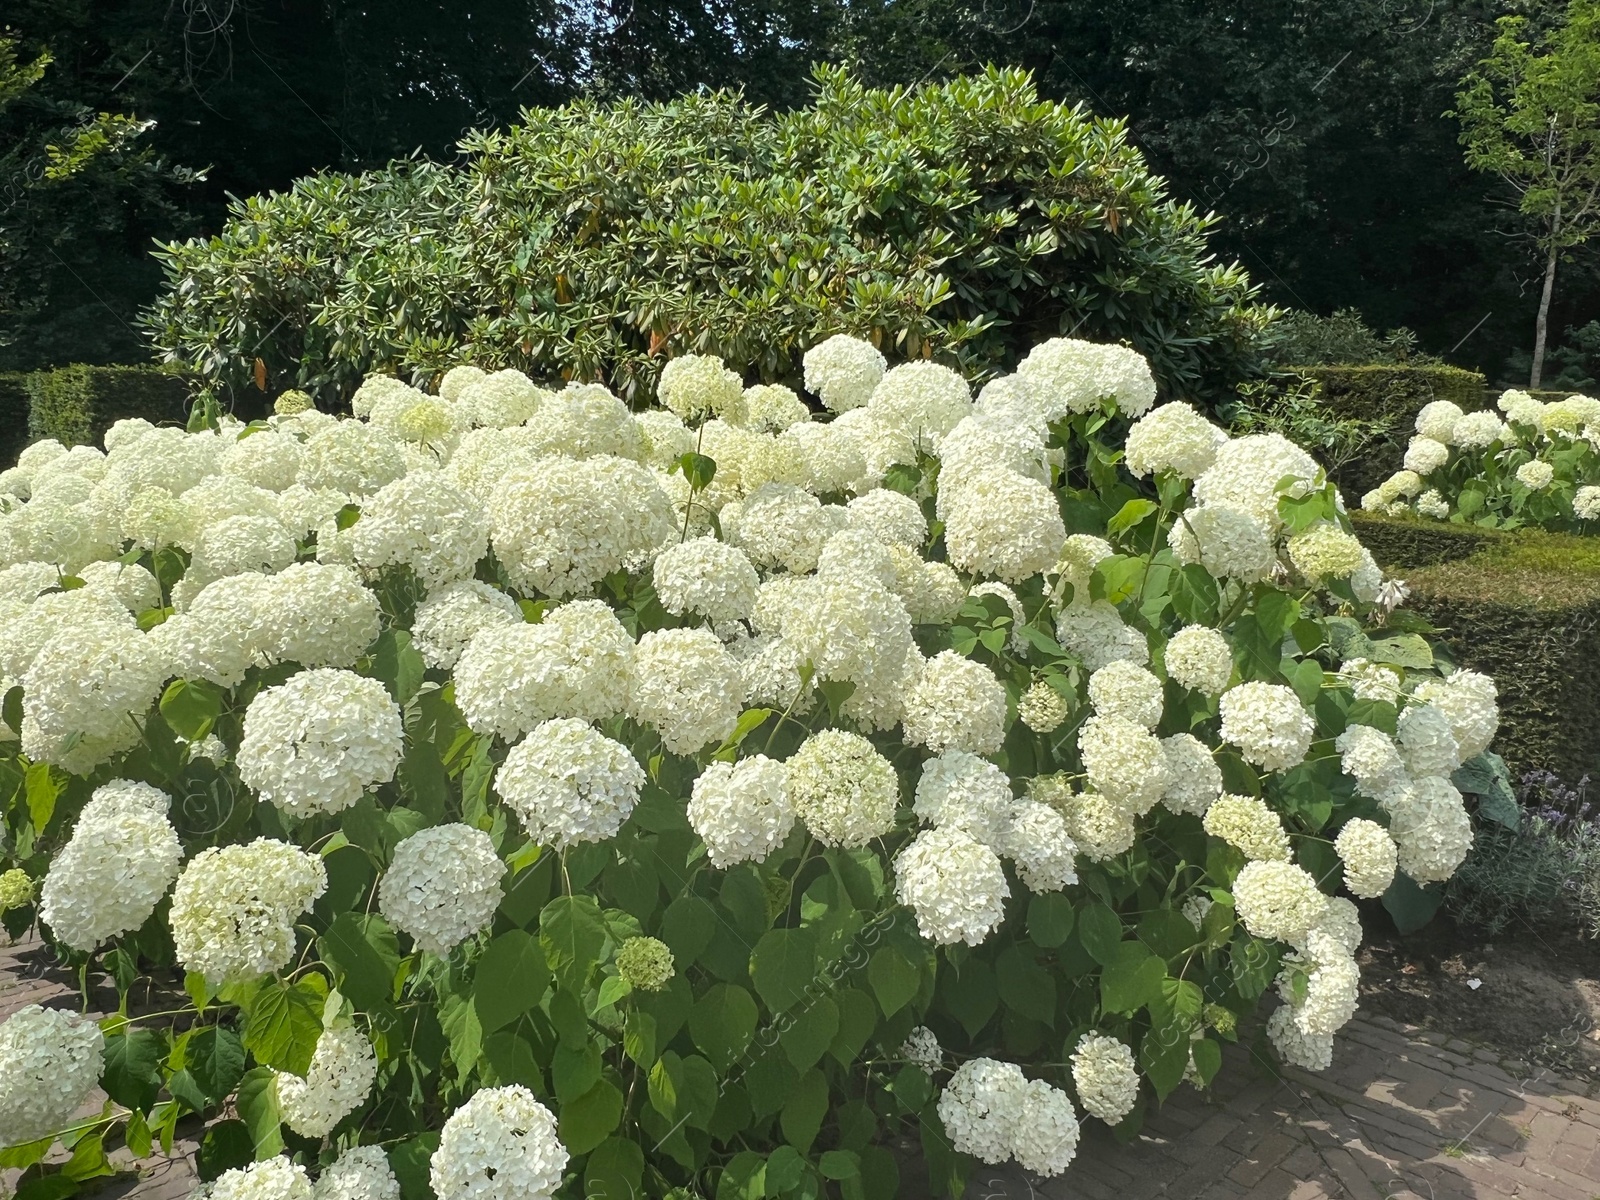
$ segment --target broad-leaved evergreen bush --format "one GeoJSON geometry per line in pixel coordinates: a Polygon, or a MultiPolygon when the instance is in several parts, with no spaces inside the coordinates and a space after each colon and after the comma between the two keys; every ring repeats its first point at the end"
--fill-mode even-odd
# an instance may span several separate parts
{"type": "Polygon", "coordinates": [[[107,1145],[165,1149],[186,1115],[209,1119],[198,1159],[212,1198],[894,1195],[893,1137],[919,1137],[937,1190],[957,1195],[974,1160],[1061,1173],[1087,1120],[1135,1130],[1147,1105],[1183,1086],[1205,1087],[1270,992],[1266,1035],[1289,1063],[1326,1068],[1358,999],[1356,898],[1379,898],[1404,921],[1425,917],[1474,840],[1465,787],[1480,817],[1504,820],[1495,683],[1441,661],[1402,611],[1313,458],[1277,434],[1231,438],[1186,403],[1162,404],[1147,361],[1123,346],[1050,339],[974,397],[959,372],[923,359],[888,365],[869,342],[835,336],[806,351],[803,378],[816,403],[692,353],[668,359],[652,406],[636,414],[598,383],[542,387],[517,371],[455,366],[433,394],[372,374],[342,420],[285,395],[274,418],[246,425],[199,407],[190,430],[125,419],[95,448],[40,441],[0,476],[1,907],[13,936],[36,928],[69,964],[173,997],[154,1013],[100,1020],[28,1006],[0,1026],[0,1148],[29,1185],[57,1197],[104,1172],[107,1145]],[[96,1082],[110,1098],[103,1113],[74,1117],[96,1082]]]}
{"type": "Polygon", "coordinates": [[[1238,264],[1216,260],[1209,241],[1217,219],[1171,199],[1117,121],[1040,99],[1028,74],[1003,70],[910,89],[867,89],[841,70],[819,68],[814,105],[781,115],[765,111],[726,91],[697,94],[662,104],[576,102],[557,109],[527,109],[523,125],[467,137],[461,167],[410,161],[357,176],[321,173],[283,192],[239,201],[219,235],[166,246],[167,288],[147,320],[164,357],[243,392],[261,365],[274,385],[304,388],[330,409],[374,369],[426,384],[460,361],[552,377],[603,380],[626,401],[646,398],[669,355],[710,352],[766,380],[798,385],[802,351],[835,331],[862,335],[893,357],[953,356],[974,377],[1009,370],[1035,342],[1062,333],[1135,345],[1171,395],[1216,404],[1255,369],[1271,314],[1238,264]]]}

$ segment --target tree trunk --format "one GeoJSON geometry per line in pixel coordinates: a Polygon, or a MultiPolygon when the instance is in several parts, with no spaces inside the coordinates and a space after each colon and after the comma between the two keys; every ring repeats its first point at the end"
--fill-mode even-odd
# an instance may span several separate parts
{"type": "Polygon", "coordinates": [[[1548,253],[1545,275],[1536,322],[1536,333],[1529,388],[1534,390],[1540,387],[1547,337],[1548,318],[1557,266],[1558,250],[1553,243],[1548,253]]]}

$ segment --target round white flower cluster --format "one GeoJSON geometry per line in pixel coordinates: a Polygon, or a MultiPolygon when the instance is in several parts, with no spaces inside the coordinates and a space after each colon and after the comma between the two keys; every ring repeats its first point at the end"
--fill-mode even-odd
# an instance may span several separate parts
{"type": "Polygon", "coordinates": [[[480,1089],[445,1121],[430,1163],[430,1185],[440,1200],[549,1200],[560,1184],[569,1155],[557,1134],[556,1118],[525,1086],[513,1085],[480,1089]]]}
{"type": "Polygon", "coordinates": [[[1246,681],[1223,693],[1220,703],[1221,723],[1220,737],[1238,747],[1245,760],[1268,771],[1287,771],[1304,760],[1315,735],[1315,724],[1293,691],[1281,685],[1246,681]]]}
{"type": "Polygon", "coordinates": [[[275,1074],[276,1095],[285,1123],[302,1136],[316,1138],[326,1136],[345,1117],[356,1110],[370,1091],[377,1075],[377,1059],[370,1042],[360,1031],[347,1025],[324,1029],[318,1039],[306,1075],[302,1077],[283,1072],[275,1074]]]}
{"type": "Polygon", "coordinates": [[[321,1175],[314,1186],[314,1200],[401,1200],[401,1189],[382,1147],[373,1145],[355,1147],[345,1151],[321,1175]]]}
{"type": "Polygon", "coordinates": [[[304,1167],[281,1156],[225,1171],[213,1182],[197,1190],[194,1196],[209,1200],[313,1200],[317,1194],[304,1167]]]}
{"type": "Polygon", "coordinates": [[[378,885],[379,910],[396,929],[410,934],[420,948],[441,957],[491,923],[504,893],[499,884],[505,870],[489,835],[462,823],[433,826],[407,837],[396,846],[389,866],[378,885]]]}
{"type": "Polygon", "coordinates": [[[1288,862],[1291,858],[1289,838],[1279,817],[1258,797],[1224,794],[1216,799],[1207,807],[1202,822],[1206,832],[1227,842],[1239,850],[1248,860],[1288,862]]]}
{"type": "Polygon", "coordinates": [[[101,1076],[104,1039],[96,1023],[72,1013],[28,1004],[0,1023],[0,1150],[42,1139],[59,1129],[86,1100],[101,1076]]]}
{"type": "Polygon", "coordinates": [[[1042,1080],[1028,1080],[1018,1066],[986,1058],[974,1058],[960,1065],[941,1094],[936,1109],[955,1150],[993,1165],[1015,1159],[1025,1170],[1047,1177],[1063,1174],[1075,1156],[1080,1134],[1079,1124],[1070,1097],[1042,1080]]]}
{"type": "Polygon", "coordinates": [[[892,766],[865,737],[840,730],[826,729],[810,736],[785,764],[788,792],[795,813],[818,842],[847,849],[862,846],[893,828],[900,787],[892,766]]]}
{"type": "Polygon", "coordinates": [[[1080,1039],[1070,1055],[1072,1075],[1080,1103],[1088,1113],[1112,1125],[1118,1124],[1132,1109],[1136,1101],[1140,1082],[1131,1048],[1118,1038],[1087,1032],[1080,1039]]]}
{"type": "Polygon", "coordinates": [[[1164,653],[1165,667],[1169,677],[1183,686],[1208,695],[1220,695],[1227,687],[1233,672],[1232,650],[1223,635],[1207,626],[1191,625],[1178,630],[1167,642],[1164,653]]]}
{"type": "Polygon", "coordinates": [[[921,935],[938,946],[961,942],[974,946],[985,940],[1004,918],[1004,900],[1010,895],[1001,861],[995,851],[954,825],[922,831],[895,860],[896,898],[913,911],[921,935]]]}
{"type": "Polygon", "coordinates": [[[805,388],[819,396],[829,410],[840,413],[865,406],[885,373],[887,365],[883,355],[868,342],[841,334],[831,337],[808,349],[803,360],[805,388]]]}
{"type": "Polygon", "coordinates": [[[295,922],[327,888],[327,875],[321,859],[284,842],[260,837],[251,843],[212,847],[202,851],[185,866],[174,887],[170,917],[176,954],[186,969],[216,983],[253,979],[283,969],[295,951],[295,922]]]}
{"type": "Polygon", "coordinates": [[[576,843],[601,841],[614,837],[635,806],[646,776],[628,748],[600,733],[580,719],[560,718],[542,723],[511,749],[495,777],[495,789],[535,840],[561,849],[576,843]]]}
{"type": "Polygon", "coordinates": [[[715,762],[708,765],[695,780],[687,812],[690,824],[705,844],[708,858],[714,867],[723,868],[747,861],[762,862],[788,837],[796,816],[789,800],[785,765],[758,754],[735,763],[715,762]]]}
{"type": "Polygon", "coordinates": [[[93,951],[101,942],[142,927],[177,876],[183,853],[179,838],[167,815],[171,800],[165,793],[145,783],[117,779],[97,789],[81,813],[68,843],[52,859],[41,889],[40,917],[61,941],[78,950],[93,951]]]}

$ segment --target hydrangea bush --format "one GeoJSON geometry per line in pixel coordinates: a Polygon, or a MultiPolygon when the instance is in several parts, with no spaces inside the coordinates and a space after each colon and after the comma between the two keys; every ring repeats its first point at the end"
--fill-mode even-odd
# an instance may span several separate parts
{"type": "Polygon", "coordinates": [[[1600,517],[1600,401],[1577,393],[1557,402],[1542,402],[1519,390],[1506,390],[1494,409],[1467,413],[1451,401],[1434,401],[1420,411],[1401,469],[1361,499],[1363,509],[1391,516],[1417,517],[1505,529],[1529,526],[1580,532],[1593,532],[1600,517]]]}
{"type": "Polygon", "coordinates": [[[1056,1175],[1072,1160],[1085,1119],[1133,1130],[1150,1100],[1208,1082],[1266,992],[1277,996],[1266,1032],[1287,1062],[1320,1069],[1357,1002],[1358,897],[1414,908],[1462,862],[1474,835],[1461,788],[1493,785],[1494,683],[1439,661],[1407,621],[1314,460],[1278,434],[1230,438],[1183,402],[1161,404],[1145,360],[1123,347],[1054,339],[974,398],[959,374],[927,361],[889,367],[869,343],[836,336],[806,355],[808,401],[780,386],[750,387],[716,358],[682,356],[662,371],[659,406],[636,414],[597,384],[546,390],[514,371],[450,370],[435,395],[373,376],[341,419],[292,401],[248,427],[201,413],[189,431],[120,421],[100,449],[36,443],[0,479],[5,921],[15,936],[34,926],[68,962],[168,997],[152,1015],[91,1020],[28,1008],[0,1028],[0,1159],[50,1191],[107,1172],[106,1146],[169,1150],[180,1120],[208,1119],[198,1161],[213,1198],[622,1196],[890,1196],[897,1186],[890,1134],[920,1135],[937,1189],[956,1192],[972,1159],[1056,1175]]]}

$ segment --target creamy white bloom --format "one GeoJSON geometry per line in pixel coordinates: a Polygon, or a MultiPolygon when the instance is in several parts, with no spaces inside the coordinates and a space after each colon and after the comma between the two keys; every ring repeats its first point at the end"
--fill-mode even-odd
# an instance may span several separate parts
{"type": "Polygon", "coordinates": [[[795,811],[810,832],[826,846],[859,847],[893,828],[899,785],[893,768],[865,737],[835,729],[824,729],[810,736],[785,764],[790,799],[795,811]]]}
{"type": "Polygon", "coordinates": [[[1012,1130],[1011,1149],[1015,1161],[1026,1170],[1040,1176],[1051,1177],[1063,1174],[1075,1157],[1080,1134],[1079,1124],[1070,1096],[1042,1080],[1029,1080],[1025,1086],[1017,1120],[1012,1130]]]}
{"type": "Polygon", "coordinates": [[[944,435],[971,412],[972,402],[969,386],[959,373],[945,366],[929,362],[914,361],[901,364],[889,370],[874,388],[867,405],[868,412],[884,425],[899,432],[924,449],[936,452],[944,435]]]}
{"type": "Polygon", "coordinates": [[[920,506],[911,497],[880,487],[849,501],[846,507],[851,529],[864,529],[886,544],[918,548],[927,538],[928,524],[920,506]]]}
{"type": "Polygon", "coordinates": [[[1092,673],[1088,682],[1088,695],[1097,715],[1121,717],[1152,730],[1160,721],[1163,709],[1163,691],[1161,681],[1144,667],[1124,660],[1106,664],[1092,673]]]}
{"type": "Polygon", "coordinates": [[[971,478],[952,494],[947,492],[945,542],[951,563],[962,571],[1016,583],[1049,568],[1057,561],[1067,536],[1058,501],[1048,485],[1009,471],[994,471],[971,478]]]}
{"type": "Polygon", "coordinates": [[[970,945],[980,944],[1004,919],[1004,900],[1010,895],[1002,865],[996,852],[955,826],[922,831],[895,859],[896,899],[913,910],[921,936],[941,946],[961,942],[970,945]]]}
{"type": "Polygon", "coordinates": [[[974,754],[960,750],[951,750],[925,761],[915,792],[913,811],[924,822],[933,826],[959,828],[993,849],[1000,850],[1006,839],[1015,804],[1008,776],[996,765],[974,754]]]}
{"type": "Polygon", "coordinates": [[[1052,479],[1050,457],[1045,445],[1046,431],[1042,422],[1026,419],[1012,419],[974,412],[960,421],[943,439],[939,448],[940,466],[935,510],[943,519],[951,502],[970,481],[990,474],[1011,473],[1048,485],[1052,479]]]}
{"type": "Polygon", "coordinates": [[[1600,518],[1600,486],[1586,485],[1577,489],[1572,502],[1575,515],[1581,520],[1592,520],[1600,518]]]}
{"type": "Polygon", "coordinates": [[[1221,502],[1192,508],[1179,515],[1169,530],[1168,543],[1177,559],[1185,565],[1200,565],[1213,575],[1250,582],[1267,579],[1277,561],[1270,526],[1253,513],[1221,502]]]}
{"type": "Polygon", "coordinates": [[[792,828],[796,817],[788,796],[787,777],[784,765],[758,754],[732,764],[717,761],[708,765],[694,782],[687,813],[690,824],[705,843],[709,859],[714,867],[725,868],[745,861],[762,862],[780,846],[792,828]]]}
{"type": "Polygon", "coordinates": [[[1330,1034],[1307,1034],[1295,1022],[1293,1009],[1286,1004],[1273,1011],[1267,1021],[1267,1035],[1286,1063],[1304,1070],[1325,1071],[1331,1064],[1334,1037],[1330,1034]]]}
{"type": "Polygon", "coordinates": [[[1247,930],[1257,938],[1289,940],[1299,937],[1323,915],[1328,905],[1328,898],[1320,891],[1311,875],[1302,868],[1289,862],[1258,860],[1247,863],[1236,877],[1233,890],[1239,917],[1247,930]]]}
{"type": "Polygon", "coordinates": [[[1004,687],[989,668],[948,649],[937,655],[912,674],[910,686],[904,698],[903,723],[906,741],[938,752],[957,749],[985,755],[999,750],[1005,735],[1006,699],[1004,687]]]}
{"type": "Polygon", "coordinates": [[[1226,505],[1248,513],[1274,533],[1282,525],[1277,503],[1282,496],[1297,497],[1306,495],[1322,478],[1321,469],[1310,455],[1278,433],[1266,433],[1233,439],[1219,447],[1214,463],[1195,482],[1193,492],[1197,505],[1226,505]]]}
{"type": "Polygon", "coordinates": [[[1353,818],[1344,824],[1334,842],[1336,850],[1343,864],[1345,885],[1353,895],[1366,900],[1380,897],[1392,883],[1397,863],[1397,848],[1387,829],[1375,822],[1361,818],[1353,818]]]}
{"type": "Polygon", "coordinates": [[[342,670],[320,669],[300,672],[281,685],[264,690],[253,699],[245,713],[242,738],[236,758],[241,780],[286,814],[296,816],[338,812],[355,803],[372,786],[392,780],[403,752],[403,729],[400,709],[381,682],[342,670]]]}
{"type": "Polygon", "coordinates": [[[1097,715],[1086,720],[1079,732],[1078,744],[1085,771],[1092,786],[1110,802],[1122,808],[1131,816],[1143,815],[1159,802],[1171,783],[1168,760],[1161,741],[1140,724],[1122,717],[1097,715]]]}
{"type": "Polygon", "coordinates": [[[470,729],[511,740],[553,716],[603,720],[625,710],[634,678],[634,642],[610,608],[600,600],[571,601],[547,612],[539,624],[492,625],[475,635],[460,656],[455,673],[456,701],[470,729]]]}
{"type": "Polygon", "coordinates": [[[730,540],[743,548],[757,567],[780,568],[799,574],[815,570],[821,551],[829,540],[847,521],[847,510],[837,506],[825,506],[804,490],[789,484],[769,483],[757,489],[742,503],[734,532],[730,533],[728,520],[724,518],[724,532],[730,535],[730,540]]]}
{"type": "Polygon", "coordinates": [[[1196,479],[1212,465],[1218,448],[1228,440],[1228,434],[1201,416],[1190,404],[1171,401],[1154,409],[1131,426],[1126,437],[1124,462],[1134,475],[1143,477],[1149,474],[1170,471],[1185,479],[1196,479]]]}
{"type": "Polygon", "coordinates": [[[18,1146],[47,1137],[63,1127],[89,1096],[101,1076],[103,1036],[95,1023],[74,1013],[27,1004],[0,1023],[0,1149],[18,1146]]]}
{"type": "Polygon", "coordinates": [[[196,1190],[190,1200],[312,1200],[315,1194],[305,1168],[282,1156],[224,1171],[215,1181],[196,1190]]]}
{"type": "Polygon", "coordinates": [[[1535,459],[1523,464],[1517,469],[1515,476],[1519,483],[1532,490],[1539,490],[1548,486],[1554,478],[1554,468],[1550,463],[1535,459]]]}
{"type": "Polygon", "coordinates": [[[1224,794],[1214,801],[1205,812],[1202,823],[1207,833],[1222,839],[1243,853],[1247,859],[1286,862],[1290,860],[1290,847],[1288,837],[1279,816],[1259,798],[1234,794],[1224,794]]]}
{"type": "Polygon", "coordinates": [[[935,1034],[925,1026],[916,1026],[900,1048],[900,1055],[912,1065],[917,1066],[930,1076],[943,1067],[943,1053],[935,1034]]]}
{"type": "Polygon", "coordinates": [[[1332,579],[1348,578],[1364,565],[1363,548],[1354,536],[1330,522],[1321,522],[1292,536],[1287,545],[1288,556],[1297,571],[1307,580],[1320,582],[1332,579]]]}
{"type": "Polygon", "coordinates": [[[405,838],[396,846],[390,863],[379,884],[378,898],[381,914],[397,929],[411,935],[419,948],[442,957],[490,924],[504,894],[500,885],[505,868],[486,832],[458,823],[431,827],[405,838]]]}
{"type": "Polygon", "coordinates": [[[1005,1162],[1012,1156],[1015,1129],[1022,1118],[1028,1091],[1026,1078],[1016,1065],[985,1058],[973,1058],[960,1065],[939,1097],[937,1109],[940,1120],[955,1150],[990,1164],[1005,1162]]]}
{"type": "Polygon", "coordinates": [[[1071,705],[1050,683],[1042,680],[1031,685],[1018,700],[1017,716],[1023,725],[1037,733],[1049,733],[1060,727],[1071,715],[1071,705]]]}
{"type": "Polygon", "coordinates": [[[1444,679],[1423,681],[1415,690],[1414,698],[1439,710],[1447,718],[1461,758],[1467,761],[1488,749],[1499,727],[1498,691],[1493,678],[1475,671],[1458,668],[1444,679]]]}
{"type": "Polygon", "coordinates": [[[1385,794],[1381,801],[1390,813],[1389,833],[1397,847],[1398,867],[1419,884],[1449,880],[1472,847],[1474,834],[1459,791],[1446,779],[1434,775],[1413,780],[1385,794]]]}
{"type": "Polygon", "coordinates": [[[127,780],[115,780],[96,789],[80,814],[69,842],[51,859],[40,894],[40,916],[59,940],[78,950],[91,951],[105,940],[141,928],[176,878],[183,853],[178,836],[167,816],[171,798],[151,785],[127,780]]]}
{"type": "Polygon", "coordinates": [[[135,628],[96,621],[62,631],[44,644],[20,676],[24,691],[21,744],[31,761],[52,763],[74,774],[86,774],[116,754],[135,746],[141,735],[141,719],[157,697],[168,672],[157,642],[135,628]]]}
{"type": "Polygon", "coordinates": [[[1034,346],[1018,365],[1016,378],[1032,399],[1037,411],[1047,420],[1053,421],[1069,415],[1089,412],[1103,400],[1112,400],[1123,415],[1137,418],[1149,409],[1158,390],[1147,362],[1138,352],[1121,346],[1088,342],[1065,337],[1052,339],[1034,346]]]}
{"type": "Polygon", "coordinates": [[[381,1145],[367,1145],[352,1148],[341,1154],[336,1161],[324,1170],[314,1187],[314,1200],[401,1200],[401,1189],[381,1145]]]}
{"type": "Polygon", "coordinates": [[[321,858],[278,840],[259,838],[249,843],[207,848],[198,854],[184,867],[173,890],[170,918],[176,955],[187,971],[199,973],[214,983],[248,980],[281,970],[294,954],[296,921],[326,889],[327,877],[321,858]]]}
{"type": "Polygon", "coordinates": [[[737,423],[744,415],[744,385],[738,374],[727,368],[720,357],[713,355],[687,354],[671,359],[663,368],[657,390],[661,404],[688,423],[711,414],[737,423]]]}
{"type": "Polygon", "coordinates": [[[671,546],[660,554],[653,566],[654,588],[664,608],[675,615],[704,617],[717,626],[748,618],[754,609],[760,583],[756,570],[743,550],[709,537],[700,537],[671,546]]]}
{"type": "Polygon", "coordinates": [[[805,388],[818,396],[829,410],[839,413],[865,406],[886,372],[886,362],[882,354],[868,342],[839,333],[808,349],[803,358],[805,388]]]}
{"type": "Polygon", "coordinates": [[[1452,445],[1468,450],[1484,449],[1506,438],[1509,431],[1506,425],[1493,410],[1485,410],[1466,414],[1453,425],[1449,440],[1452,445]]]}
{"type": "Polygon", "coordinates": [[[159,606],[161,599],[160,585],[148,569],[138,564],[126,564],[116,561],[103,561],[86,564],[78,573],[86,588],[114,598],[131,613],[137,614],[159,606]]]}
{"type": "Polygon", "coordinates": [[[412,643],[429,667],[452,669],[474,636],[485,628],[518,624],[523,618],[513,598],[491,585],[474,579],[464,579],[447,585],[432,594],[417,607],[411,631],[412,643]]]}
{"type": "Polygon", "coordinates": [[[1437,489],[1428,489],[1415,501],[1417,511],[1420,515],[1439,520],[1448,518],[1450,511],[1450,504],[1437,489]]]}
{"type": "Polygon", "coordinates": [[[1380,701],[1398,704],[1400,691],[1400,675],[1394,668],[1362,658],[1353,658],[1343,663],[1338,670],[1338,681],[1349,687],[1357,699],[1380,701]]]}
{"type": "Polygon", "coordinates": [[[350,567],[317,563],[296,563],[272,578],[262,594],[271,599],[262,609],[261,643],[266,661],[299,663],[307,668],[352,666],[380,634],[380,617],[377,599],[350,567]]]}
{"type": "Polygon", "coordinates": [[[436,472],[407,476],[385,486],[363,504],[360,518],[350,531],[355,561],[370,571],[392,565],[408,565],[430,590],[469,577],[488,546],[488,518],[474,497],[436,472]]]}
{"type": "Polygon", "coordinates": [[[1162,739],[1161,744],[1167,760],[1170,783],[1160,801],[1173,812],[1203,816],[1211,804],[1222,794],[1223,784],[1221,770],[1208,747],[1191,734],[1179,733],[1162,739]]]}
{"type": "Polygon", "coordinates": [[[343,420],[315,433],[304,443],[296,481],[310,489],[327,488],[356,495],[370,495],[406,473],[405,456],[394,438],[360,421],[343,420]]]}
{"type": "Polygon", "coordinates": [[[542,722],[510,751],[495,777],[495,788],[534,839],[561,849],[580,842],[602,841],[614,836],[632,811],[647,777],[628,748],[596,731],[581,719],[565,718],[542,722]]]}
{"type": "Polygon", "coordinates": [[[1408,444],[1403,463],[1405,469],[1426,476],[1445,466],[1449,460],[1449,447],[1443,442],[1422,436],[1412,437],[1408,444]]]}
{"type": "MultiPolygon", "coordinates": [[[[475,376],[462,376],[460,384],[452,384],[452,394],[447,395],[442,382],[440,396],[461,406],[472,425],[483,427],[508,427],[521,425],[535,414],[548,394],[540,389],[520,371],[508,368],[487,375],[478,370],[475,376]]],[[[453,370],[464,372],[476,370],[468,367],[453,370]]]]}
{"type": "Polygon", "coordinates": [[[560,1184],[569,1154],[557,1135],[556,1117],[524,1086],[513,1085],[481,1089],[446,1120],[430,1165],[430,1184],[438,1200],[549,1200],[560,1184]]]}
{"type": "Polygon", "coordinates": [[[1315,733],[1315,725],[1294,692],[1285,686],[1253,681],[1237,685],[1223,694],[1220,702],[1221,738],[1236,745],[1247,761],[1268,771],[1286,771],[1304,760],[1315,733]]]}
{"type": "Polygon", "coordinates": [[[1188,625],[1174,633],[1164,648],[1163,659],[1167,675],[1182,686],[1212,696],[1221,694],[1226,688],[1233,672],[1232,651],[1225,637],[1210,627],[1199,625],[1188,625]]]}
{"type": "Polygon", "coordinates": [[[634,719],[658,731],[667,750],[680,754],[692,754],[708,744],[719,743],[733,732],[744,703],[743,679],[737,662],[714,634],[702,629],[671,629],[646,632],[636,647],[634,658],[634,685],[627,710],[634,719]]]}
{"type": "Polygon", "coordinates": [[[1453,443],[1455,428],[1464,415],[1463,410],[1451,401],[1435,400],[1423,406],[1415,419],[1415,429],[1418,434],[1442,443],[1453,443]]]}
{"type": "Polygon", "coordinates": [[[1132,1110],[1137,1098],[1140,1082],[1131,1048],[1119,1038],[1088,1032],[1082,1036],[1070,1056],[1073,1079],[1080,1102],[1088,1113],[1115,1126],[1132,1110]]]}
{"type": "Polygon", "coordinates": [[[377,1075],[377,1059],[371,1044],[360,1031],[347,1025],[324,1029],[318,1039],[307,1072],[303,1077],[284,1072],[275,1072],[276,1095],[285,1123],[297,1133],[310,1138],[323,1138],[347,1116],[356,1110],[369,1094],[377,1075]]]}
{"type": "MultiPolygon", "coordinates": [[[[910,618],[901,599],[876,578],[850,573],[814,577],[778,593],[763,591],[763,604],[770,600],[769,612],[776,612],[782,636],[793,646],[801,661],[811,663],[818,680],[849,681],[861,691],[898,687],[913,646],[910,618]]],[[[769,628],[758,603],[757,624],[769,628]]]]}
{"type": "Polygon", "coordinates": [[[1081,658],[1086,668],[1093,672],[1113,661],[1125,660],[1140,664],[1147,663],[1149,656],[1148,646],[1143,633],[1124,623],[1116,607],[1105,601],[1075,600],[1059,611],[1056,621],[1056,634],[1061,645],[1081,658]]]}
{"type": "Polygon", "coordinates": [[[1431,776],[1448,776],[1461,764],[1463,757],[1449,718],[1441,708],[1430,704],[1410,704],[1400,713],[1395,741],[1407,771],[1412,777],[1431,776]]]}
{"type": "Polygon", "coordinates": [[[1058,807],[1066,821],[1068,830],[1081,852],[1094,861],[1101,861],[1121,855],[1132,847],[1137,832],[1133,816],[1123,807],[1096,792],[1085,792],[1077,795],[1067,794],[1059,798],[1058,807]]]}
{"type": "Polygon", "coordinates": [[[1373,727],[1356,724],[1348,727],[1335,741],[1335,747],[1341,755],[1341,769],[1357,782],[1357,792],[1375,799],[1406,779],[1406,769],[1394,741],[1387,733],[1373,727]]]}
{"type": "Polygon", "coordinates": [[[1058,891],[1078,881],[1074,861],[1078,848],[1070,834],[1064,817],[1053,807],[1037,801],[1024,801],[1017,804],[1011,815],[1000,852],[1012,861],[1023,884],[1034,892],[1058,891]]]}

